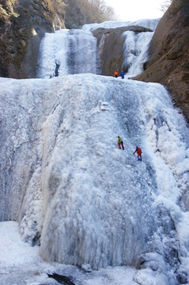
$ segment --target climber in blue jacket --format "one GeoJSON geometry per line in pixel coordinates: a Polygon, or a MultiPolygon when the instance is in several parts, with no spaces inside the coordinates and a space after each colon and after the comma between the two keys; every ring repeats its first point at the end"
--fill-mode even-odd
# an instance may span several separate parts
{"type": "Polygon", "coordinates": [[[121,78],[124,79],[124,72],[122,70],[121,74],[121,78]]]}

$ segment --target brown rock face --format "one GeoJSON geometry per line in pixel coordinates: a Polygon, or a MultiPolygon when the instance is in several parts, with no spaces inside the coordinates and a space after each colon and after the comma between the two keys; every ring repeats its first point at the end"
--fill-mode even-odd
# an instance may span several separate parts
{"type": "Polygon", "coordinates": [[[166,86],[171,94],[175,103],[175,105],[181,109],[186,118],[187,122],[189,122],[189,1],[185,0],[173,0],[171,5],[160,21],[153,36],[149,53],[150,57],[149,61],[145,65],[145,71],[133,79],[148,82],[157,82],[166,86]]]}
{"type": "Polygon", "coordinates": [[[123,60],[123,46],[125,39],[123,35],[124,31],[132,31],[136,33],[151,31],[152,33],[152,30],[143,27],[135,26],[130,26],[128,27],[122,27],[114,29],[108,29],[100,28],[93,31],[92,30],[93,35],[97,38],[97,44],[98,50],[99,62],[101,73],[101,75],[104,75],[113,76],[114,74],[115,69],[118,69],[120,75],[120,73],[122,68],[124,72],[127,72],[128,67],[124,66],[122,66],[123,60]]]}
{"type": "Polygon", "coordinates": [[[64,15],[59,14],[52,4],[50,0],[44,0],[40,1],[34,0],[18,0],[14,6],[14,11],[20,16],[16,17],[12,16],[8,19],[2,18],[0,13],[0,77],[23,78],[31,78],[36,76],[36,70],[39,48],[41,40],[46,32],[52,32],[56,29],[61,28],[65,28],[63,19],[64,15]]]}

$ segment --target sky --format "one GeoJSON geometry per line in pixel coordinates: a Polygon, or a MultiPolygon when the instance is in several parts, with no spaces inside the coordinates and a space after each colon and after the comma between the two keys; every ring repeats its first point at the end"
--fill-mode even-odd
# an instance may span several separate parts
{"type": "Polygon", "coordinates": [[[161,3],[165,1],[161,0],[105,0],[105,1],[109,6],[113,7],[120,20],[127,21],[133,21],[141,19],[153,19],[162,17],[163,13],[163,12],[160,11],[161,3]]]}

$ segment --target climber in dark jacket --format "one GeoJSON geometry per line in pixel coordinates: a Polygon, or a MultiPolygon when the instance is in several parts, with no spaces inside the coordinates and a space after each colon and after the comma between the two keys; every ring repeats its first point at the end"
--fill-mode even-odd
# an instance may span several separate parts
{"type": "Polygon", "coordinates": [[[59,76],[59,72],[58,72],[60,65],[61,64],[55,63],[56,64],[55,73],[55,77],[58,77],[59,76]]]}

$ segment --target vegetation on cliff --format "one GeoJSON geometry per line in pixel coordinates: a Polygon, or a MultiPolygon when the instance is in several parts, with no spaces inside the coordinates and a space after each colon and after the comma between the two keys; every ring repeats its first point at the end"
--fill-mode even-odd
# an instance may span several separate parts
{"type": "Polygon", "coordinates": [[[65,9],[65,24],[68,29],[81,27],[85,24],[90,23],[99,23],[105,21],[111,20],[115,20],[116,18],[115,13],[112,7],[106,5],[104,1],[102,0],[89,0],[91,1],[85,0],[63,0],[66,4],[65,9]]]}
{"type": "Polygon", "coordinates": [[[34,0],[23,0],[19,1],[11,0],[2,0],[0,8],[0,76],[6,77],[21,78],[35,77],[35,73],[36,63],[34,59],[37,60],[40,41],[46,32],[52,32],[56,29],[61,28],[65,28],[64,23],[64,16],[65,12],[63,9],[63,3],[60,3],[56,0],[44,0],[40,1],[34,0]]]}
{"type": "Polygon", "coordinates": [[[40,42],[46,32],[53,32],[56,30],[66,28],[78,28],[87,23],[101,22],[107,20],[111,20],[115,19],[115,15],[113,9],[105,4],[104,0],[34,0],[1,0],[0,9],[0,77],[25,78],[35,77],[38,54],[39,50],[40,42]]]}
{"type": "Polygon", "coordinates": [[[13,17],[17,17],[20,15],[18,14],[14,11],[14,8],[15,0],[2,0],[2,3],[0,5],[0,20],[2,20],[4,22],[8,22],[11,16],[13,17]]]}

